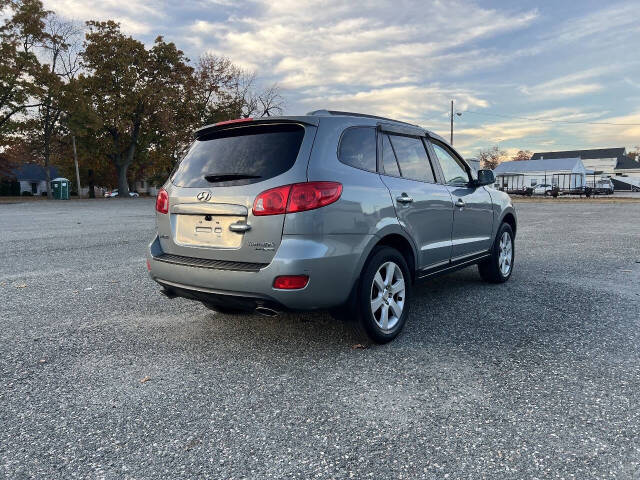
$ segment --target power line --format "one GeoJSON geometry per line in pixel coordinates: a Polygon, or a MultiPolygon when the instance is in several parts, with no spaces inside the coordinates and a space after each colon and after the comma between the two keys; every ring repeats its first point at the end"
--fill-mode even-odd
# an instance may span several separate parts
{"type": "Polygon", "coordinates": [[[508,118],[512,118],[525,120],[530,121],[536,121],[550,123],[577,124],[600,125],[623,126],[640,126],[640,123],[624,123],[602,122],[570,121],[572,120],[553,120],[549,119],[535,118],[511,115],[499,114],[484,112],[473,111],[469,110],[466,110],[461,113],[469,113],[473,114],[497,117],[508,118]]]}

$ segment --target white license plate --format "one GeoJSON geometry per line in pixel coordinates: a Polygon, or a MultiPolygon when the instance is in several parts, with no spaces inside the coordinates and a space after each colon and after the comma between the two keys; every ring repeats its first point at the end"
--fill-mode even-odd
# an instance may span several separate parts
{"type": "Polygon", "coordinates": [[[229,230],[229,225],[246,220],[246,217],[230,216],[181,215],[177,215],[175,240],[178,245],[230,248],[240,248],[243,234],[229,230]]]}

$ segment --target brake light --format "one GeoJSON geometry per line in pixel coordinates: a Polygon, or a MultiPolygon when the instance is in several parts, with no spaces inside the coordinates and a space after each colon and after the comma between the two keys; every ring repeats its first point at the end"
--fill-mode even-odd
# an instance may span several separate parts
{"type": "Polygon", "coordinates": [[[306,275],[288,275],[286,276],[279,276],[274,279],[273,287],[277,289],[285,289],[289,290],[294,289],[301,289],[305,287],[308,283],[309,277],[306,275]]]}
{"type": "Polygon", "coordinates": [[[214,126],[218,126],[223,125],[237,123],[248,122],[253,121],[253,118],[241,118],[237,119],[234,119],[215,123],[214,126]]]}
{"type": "Polygon", "coordinates": [[[337,182],[305,182],[296,184],[283,186],[264,191],[257,196],[254,202],[253,213],[256,216],[270,215],[300,212],[319,208],[335,202],[340,198],[342,191],[342,185],[337,182]]]}
{"type": "Polygon", "coordinates": [[[256,216],[282,214],[286,213],[286,207],[291,186],[287,185],[264,191],[256,197],[253,207],[253,214],[256,216]]]}
{"type": "Polygon", "coordinates": [[[328,205],[335,202],[340,198],[342,191],[342,184],[335,182],[309,182],[305,183],[293,184],[287,206],[287,213],[291,213],[315,209],[328,205]]]}
{"type": "Polygon", "coordinates": [[[156,211],[163,214],[167,214],[169,209],[169,198],[168,193],[163,189],[159,189],[156,200],[156,211]]]}

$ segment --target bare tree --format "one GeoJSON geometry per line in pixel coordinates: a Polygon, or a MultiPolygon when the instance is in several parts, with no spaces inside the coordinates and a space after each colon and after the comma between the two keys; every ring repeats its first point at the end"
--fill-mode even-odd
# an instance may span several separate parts
{"type": "Polygon", "coordinates": [[[45,20],[45,35],[38,47],[44,69],[36,80],[40,88],[36,97],[39,104],[35,118],[35,132],[37,140],[37,149],[41,154],[44,161],[47,185],[47,195],[51,199],[50,172],[53,140],[60,132],[62,128],[62,117],[65,109],[64,104],[66,92],[66,86],[77,70],[77,49],[80,42],[80,31],[74,23],[61,20],[51,13],[45,20]]]}
{"type": "Polygon", "coordinates": [[[284,109],[284,99],[280,93],[279,88],[277,84],[273,84],[265,90],[257,95],[260,109],[259,116],[262,117],[264,116],[281,115],[284,109]]]}
{"type": "Polygon", "coordinates": [[[478,154],[478,158],[481,162],[482,168],[494,170],[500,162],[504,159],[507,152],[500,150],[498,146],[495,146],[485,150],[480,150],[478,154]]]}
{"type": "Polygon", "coordinates": [[[520,150],[512,157],[511,161],[521,161],[530,160],[532,156],[533,155],[531,151],[525,150],[520,150]]]}
{"type": "Polygon", "coordinates": [[[229,58],[206,54],[201,56],[196,66],[194,77],[195,81],[194,95],[198,120],[200,124],[206,124],[234,118],[244,118],[277,115],[282,113],[284,106],[284,100],[279,91],[278,85],[274,84],[262,91],[257,88],[257,74],[234,65],[229,58]]]}

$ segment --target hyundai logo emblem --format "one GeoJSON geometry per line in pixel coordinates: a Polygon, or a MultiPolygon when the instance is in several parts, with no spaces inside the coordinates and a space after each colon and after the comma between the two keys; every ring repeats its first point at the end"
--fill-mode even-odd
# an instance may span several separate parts
{"type": "Polygon", "coordinates": [[[203,191],[199,193],[198,192],[197,199],[202,202],[206,202],[210,200],[212,196],[210,191],[203,191]]]}

